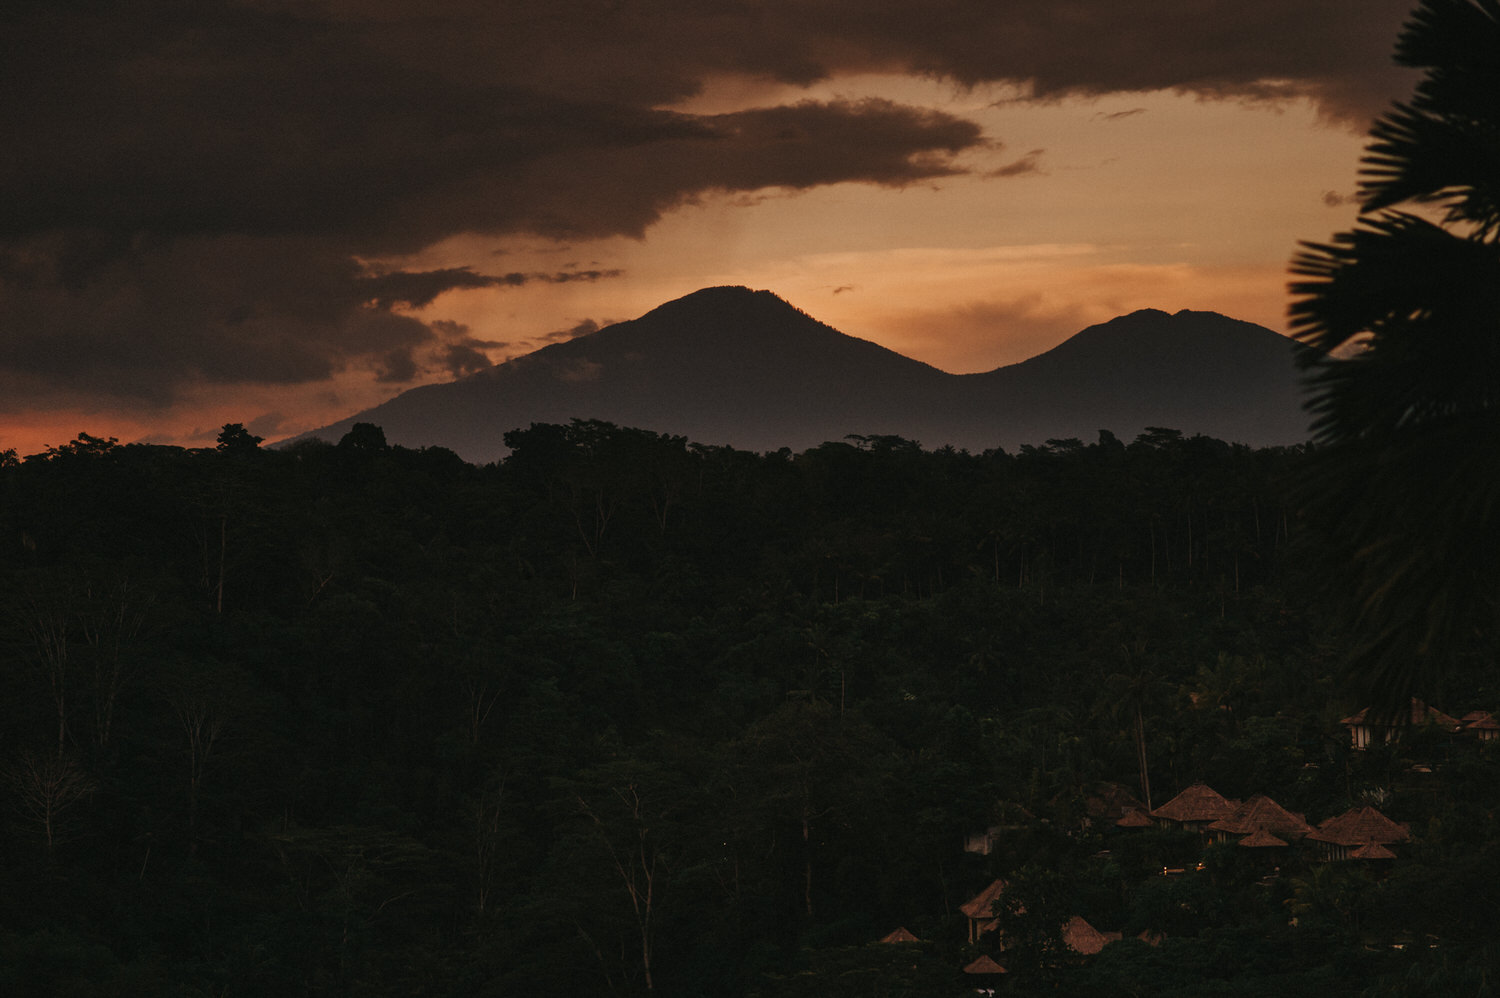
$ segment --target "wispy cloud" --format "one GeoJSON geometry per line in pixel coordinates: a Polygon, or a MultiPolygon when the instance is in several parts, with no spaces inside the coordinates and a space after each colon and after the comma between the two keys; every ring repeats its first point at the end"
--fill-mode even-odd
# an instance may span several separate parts
{"type": "Polygon", "coordinates": [[[1039,163],[1041,157],[1046,150],[1038,148],[1029,151],[1018,159],[986,173],[985,176],[991,178],[1006,178],[1038,173],[1042,172],[1039,163]]]}

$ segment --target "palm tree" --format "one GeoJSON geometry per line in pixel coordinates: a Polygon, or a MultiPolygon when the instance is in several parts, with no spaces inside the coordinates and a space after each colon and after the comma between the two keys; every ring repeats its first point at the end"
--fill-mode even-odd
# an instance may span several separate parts
{"type": "Polygon", "coordinates": [[[1351,664],[1377,702],[1395,706],[1435,680],[1477,633],[1493,635],[1500,576],[1500,368],[1500,0],[1422,0],[1397,43],[1397,62],[1427,71],[1410,102],[1397,105],[1373,125],[1362,163],[1361,214],[1357,227],[1325,244],[1304,243],[1293,261],[1291,321],[1308,375],[1313,439],[1320,457],[1307,494],[1306,513],[1330,541],[1331,581],[1344,595],[1356,643],[1351,664]]]}
{"type": "Polygon", "coordinates": [[[1150,784],[1144,713],[1145,707],[1166,690],[1165,684],[1155,670],[1153,661],[1147,657],[1145,641],[1137,641],[1121,646],[1123,670],[1109,675],[1105,682],[1114,709],[1131,727],[1136,753],[1142,798],[1148,811],[1153,808],[1150,784]]]}

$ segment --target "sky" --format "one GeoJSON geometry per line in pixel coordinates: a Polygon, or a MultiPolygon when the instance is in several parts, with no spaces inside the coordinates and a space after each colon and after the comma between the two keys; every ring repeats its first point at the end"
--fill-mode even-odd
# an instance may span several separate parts
{"type": "Polygon", "coordinates": [[[1370,120],[1410,93],[1414,78],[1389,58],[1411,0],[161,0],[10,0],[0,18],[0,448],[35,454],[79,434],[202,447],[233,421],[272,441],[346,417],[420,384],[451,380],[715,284],[766,288],[838,329],[955,373],[990,370],[1041,353],[1087,326],[1139,308],[1213,310],[1285,331],[1287,264],[1300,240],[1323,240],[1354,222],[1358,161],[1370,120]]]}

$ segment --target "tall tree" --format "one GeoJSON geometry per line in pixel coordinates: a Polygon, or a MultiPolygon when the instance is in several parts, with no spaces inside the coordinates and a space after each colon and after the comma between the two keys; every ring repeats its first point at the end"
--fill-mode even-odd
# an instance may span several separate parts
{"type": "Polygon", "coordinates": [[[1396,61],[1426,71],[1410,103],[1398,104],[1373,126],[1362,167],[1362,211],[1358,226],[1325,244],[1305,244],[1292,263],[1292,327],[1308,350],[1314,437],[1322,452],[1309,494],[1308,511],[1331,542],[1332,581],[1345,594],[1355,643],[1351,664],[1387,708],[1432,685],[1478,631],[1493,635],[1500,580],[1500,467],[1493,459],[1500,450],[1500,113],[1500,0],[1422,0],[1397,43],[1396,61]]]}
{"type": "Polygon", "coordinates": [[[97,787],[94,780],[72,756],[59,754],[23,752],[15,761],[0,770],[0,786],[8,790],[12,805],[29,823],[33,823],[41,833],[48,859],[52,858],[66,816],[73,806],[91,795],[97,787]]]}

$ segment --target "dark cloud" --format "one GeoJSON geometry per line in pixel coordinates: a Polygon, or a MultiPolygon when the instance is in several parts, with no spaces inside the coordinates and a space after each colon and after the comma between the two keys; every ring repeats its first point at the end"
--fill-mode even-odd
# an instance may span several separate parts
{"type": "MultiPolygon", "coordinates": [[[[456,234],[535,234],[554,239],[641,234],[666,211],[711,192],[737,196],[852,181],[901,187],[955,174],[963,152],[990,144],[970,120],[883,101],[805,102],[710,116],[663,110],[725,71],[802,84],[848,70],[916,71],[968,84],[1002,80],[1041,99],[1165,88],[1224,100],[1310,96],[1329,117],[1362,122],[1408,89],[1388,58],[1410,0],[1073,0],[765,0],[756,4],[661,0],[649,4],[580,0],[322,0],[116,0],[110,3],[13,0],[0,16],[0,190],[0,386],[40,404],[71,395],[168,404],[186,384],[315,382],[357,365],[401,383],[434,364],[455,374],[478,369],[485,351],[404,314],[451,290],[607,278],[617,272],[578,268],[493,275],[463,269],[369,274],[357,261],[412,253],[456,234]]],[[[1035,171],[1035,152],[998,171],[1014,176],[1035,171]]]]}
{"type": "Polygon", "coordinates": [[[50,388],[49,405],[79,397],[111,397],[148,405],[168,405],[183,384],[295,384],[324,379],[353,365],[382,362],[395,351],[427,344],[435,333],[421,320],[371,305],[359,265],[327,241],[220,236],[182,238],[139,247],[92,268],[87,280],[72,288],[50,278],[55,268],[45,251],[29,255],[25,278],[11,284],[0,303],[0,370],[50,388]]]}
{"type": "Polygon", "coordinates": [[[286,433],[289,425],[296,425],[289,422],[287,415],[278,411],[272,411],[253,418],[245,427],[252,433],[267,440],[286,433]]]}
{"type": "Polygon", "coordinates": [[[494,365],[489,356],[470,344],[462,343],[450,343],[443,347],[440,361],[450,375],[456,378],[487,369],[494,365]]]}
{"type": "Polygon", "coordinates": [[[607,320],[603,323],[587,318],[567,329],[554,331],[542,335],[539,339],[547,343],[563,342],[595,333],[604,326],[611,324],[612,320],[607,320]]]}
{"type": "MultiPolygon", "coordinates": [[[[1393,41],[1411,5],[1410,0],[1322,0],[1314,5],[1292,0],[1074,0],[1011,0],[1005,4],[944,0],[922,3],[874,0],[866,17],[848,17],[849,47],[887,55],[893,62],[970,83],[1000,80],[1020,83],[1039,98],[1167,89],[1210,97],[1259,99],[1304,96],[1317,100],[1329,116],[1350,118],[1361,124],[1407,88],[1389,61],[1393,41]]],[[[845,15],[853,14],[853,2],[814,3],[815,32],[832,35],[845,15]]]]}
{"type": "Polygon", "coordinates": [[[512,272],[502,275],[480,275],[467,267],[418,272],[394,271],[361,278],[360,285],[367,291],[369,304],[382,309],[426,307],[441,294],[451,290],[499,287],[516,287],[535,281],[550,283],[588,282],[620,276],[622,271],[617,269],[539,273],[512,272]]]}
{"type": "Polygon", "coordinates": [[[1414,3],[1408,0],[1259,0],[1005,0],[762,0],[756,3],[704,3],[700,0],[655,0],[651,4],[579,0],[554,0],[493,4],[470,0],[424,4],[418,16],[404,0],[352,0],[343,7],[358,15],[364,38],[406,67],[441,66],[444,74],[470,82],[523,81],[540,92],[653,107],[696,93],[704,77],[730,71],[804,84],[848,70],[917,70],[971,84],[992,81],[1020,82],[1041,96],[1173,89],[1215,97],[1310,96],[1334,116],[1351,115],[1362,121],[1408,88],[1393,74],[1389,58],[1395,36],[1414,3]]]}
{"type": "Polygon", "coordinates": [[[504,278],[479,274],[467,267],[418,272],[397,271],[360,278],[360,285],[367,292],[370,305],[388,310],[399,307],[420,308],[427,306],[440,295],[450,290],[492,287],[504,283],[504,278]]]}
{"type": "Polygon", "coordinates": [[[815,102],[698,117],[696,132],[640,146],[602,148],[587,156],[547,156],[501,180],[474,187],[471,196],[490,205],[506,202],[515,227],[561,239],[622,234],[641,237],[664,213],[707,192],[740,193],[772,188],[799,190],[840,182],[863,182],[896,187],[960,173],[952,158],[959,153],[985,144],[977,124],[943,113],[878,100],[815,102]]]}
{"type": "Polygon", "coordinates": [[[450,320],[435,320],[428,325],[441,339],[451,342],[462,342],[472,347],[486,349],[501,349],[507,347],[508,343],[504,341],[476,339],[470,335],[470,327],[464,324],[450,320]]]}
{"type": "Polygon", "coordinates": [[[505,341],[484,340],[473,337],[466,325],[448,320],[436,320],[429,325],[443,342],[439,349],[433,353],[433,359],[454,378],[465,376],[491,367],[494,363],[486,351],[505,348],[510,345],[505,341]]]}
{"type": "Polygon", "coordinates": [[[409,384],[417,378],[419,369],[410,347],[404,347],[390,351],[382,358],[382,362],[376,373],[376,380],[381,383],[409,384]]]}
{"type": "Polygon", "coordinates": [[[1041,149],[1033,149],[1014,161],[986,173],[987,177],[998,178],[1011,177],[1040,172],[1039,161],[1045,150],[1041,149]]]}

